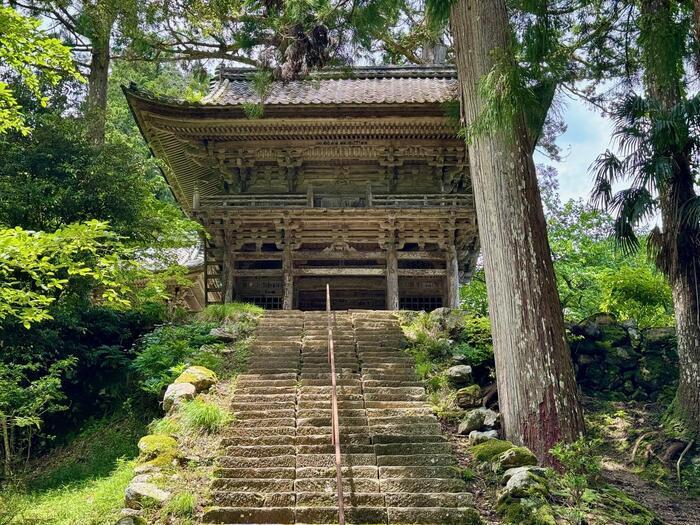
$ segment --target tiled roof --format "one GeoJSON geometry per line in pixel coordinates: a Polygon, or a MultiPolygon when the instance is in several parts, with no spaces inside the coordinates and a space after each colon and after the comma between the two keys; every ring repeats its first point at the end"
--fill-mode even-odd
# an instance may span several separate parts
{"type": "MultiPolygon", "coordinates": [[[[308,79],[286,82],[273,82],[264,101],[265,105],[386,104],[397,103],[442,103],[456,99],[457,83],[455,69],[447,67],[376,67],[355,68],[348,70],[331,70],[319,73],[308,79]]],[[[241,68],[221,68],[218,72],[218,77],[212,84],[210,93],[201,101],[205,105],[237,105],[260,102],[260,97],[252,87],[251,76],[254,70],[241,68]]]]}

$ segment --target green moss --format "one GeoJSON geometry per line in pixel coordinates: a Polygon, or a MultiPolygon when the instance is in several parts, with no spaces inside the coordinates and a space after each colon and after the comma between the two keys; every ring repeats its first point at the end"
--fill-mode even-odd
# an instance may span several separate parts
{"type": "Polygon", "coordinates": [[[609,523],[618,523],[626,525],[661,525],[662,522],[650,510],[633,500],[625,492],[609,486],[596,490],[588,489],[583,493],[582,501],[587,508],[587,511],[599,517],[609,523]]]}
{"type": "Polygon", "coordinates": [[[534,455],[528,448],[516,446],[509,449],[499,454],[492,459],[493,462],[492,467],[494,472],[502,472],[510,468],[537,464],[537,459],[534,455]]]}
{"type": "Polygon", "coordinates": [[[143,437],[139,440],[138,447],[140,454],[140,459],[144,461],[148,461],[165,454],[176,454],[178,446],[177,441],[171,436],[159,434],[152,434],[143,437]]]}
{"type": "Polygon", "coordinates": [[[488,462],[498,455],[514,447],[514,445],[509,441],[494,439],[471,447],[471,452],[476,460],[482,462],[488,462]]]}
{"type": "Polygon", "coordinates": [[[556,513],[554,508],[549,504],[541,492],[534,488],[527,491],[523,498],[514,497],[507,495],[500,498],[496,506],[496,511],[503,519],[503,524],[522,525],[557,525],[556,513]]]}

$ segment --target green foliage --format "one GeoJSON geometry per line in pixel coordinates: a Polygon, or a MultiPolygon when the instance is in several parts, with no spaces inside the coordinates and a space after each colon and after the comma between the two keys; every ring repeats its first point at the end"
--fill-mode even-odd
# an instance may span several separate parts
{"type": "Polygon", "coordinates": [[[237,320],[241,314],[249,314],[259,316],[263,314],[264,310],[260,307],[254,304],[237,302],[232,303],[209,305],[203,311],[199,313],[199,318],[206,322],[212,322],[221,323],[230,320],[237,320]]]}
{"type": "Polygon", "coordinates": [[[557,444],[550,452],[555,459],[564,467],[564,473],[561,477],[561,481],[568,490],[570,497],[570,503],[575,507],[580,506],[585,492],[589,487],[595,486],[600,483],[600,474],[602,470],[602,457],[598,454],[598,450],[602,444],[602,440],[595,439],[591,440],[582,437],[570,444],[562,443],[557,444]]]}
{"type": "Polygon", "coordinates": [[[119,305],[129,304],[122,296],[128,287],[118,279],[123,272],[119,253],[122,249],[120,242],[107,228],[107,224],[97,221],[90,221],[83,224],[73,224],[52,233],[26,231],[18,227],[11,229],[0,229],[0,321],[12,317],[28,328],[34,323],[51,318],[49,308],[74,279],[91,280],[94,287],[101,286],[101,300],[119,305]]]}
{"type": "Polygon", "coordinates": [[[186,431],[195,432],[216,433],[233,420],[232,416],[229,412],[214,404],[200,399],[194,399],[194,400],[184,403],[179,411],[179,415],[182,426],[186,431]]]}
{"type": "Polygon", "coordinates": [[[618,319],[634,319],[641,328],[669,326],[674,325],[673,306],[673,301],[670,288],[664,276],[647,265],[639,267],[624,266],[616,270],[602,271],[600,275],[601,285],[604,292],[601,303],[601,311],[613,313],[618,319]]]}
{"type": "Polygon", "coordinates": [[[164,508],[165,513],[169,515],[181,517],[192,517],[197,504],[197,496],[189,492],[178,492],[172,496],[172,497],[166,504],[164,508]]]}
{"type": "MultiPolygon", "coordinates": [[[[6,78],[12,78],[21,82],[43,107],[48,101],[46,96],[42,91],[42,83],[56,86],[64,76],[81,79],[72,61],[69,48],[40,28],[42,22],[37,19],[24,17],[13,8],[0,5],[0,65],[6,78]]],[[[27,135],[30,130],[26,122],[26,117],[22,112],[22,108],[11,88],[6,82],[0,80],[0,135],[11,130],[27,135]]]]}
{"type": "Polygon", "coordinates": [[[217,325],[211,323],[195,321],[189,324],[179,325],[168,325],[161,327],[144,337],[139,346],[133,367],[140,377],[140,385],[143,390],[158,397],[170,383],[189,365],[201,365],[218,372],[221,367],[221,358],[218,352],[222,346],[209,332],[217,325]]]}
{"type": "Polygon", "coordinates": [[[669,287],[649,259],[645,250],[631,256],[627,256],[616,248],[610,237],[614,230],[614,222],[611,216],[577,200],[570,200],[562,205],[557,195],[556,171],[540,166],[540,185],[546,211],[549,241],[552,252],[558,289],[565,319],[571,322],[578,322],[600,312],[612,313],[619,320],[635,319],[641,328],[653,326],[667,326],[673,322],[669,287]]]}
{"type": "Polygon", "coordinates": [[[75,359],[66,359],[53,362],[45,372],[39,364],[33,363],[21,365],[0,363],[0,419],[3,442],[4,472],[7,479],[11,476],[13,462],[15,458],[15,449],[31,441],[32,432],[40,430],[47,414],[66,410],[65,396],[61,388],[61,379],[75,363],[75,359]]]}
{"type": "Polygon", "coordinates": [[[122,243],[129,246],[164,247],[191,245],[197,229],[191,221],[185,219],[179,209],[165,198],[158,197],[165,193],[163,181],[153,161],[148,159],[144,146],[119,130],[109,131],[104,145],[97,147],[90,141],[84,120],[64,115],[66,108],[59,106],[33,114],[33,132],[25,138],[14,133],[0,136],[0,218],[0,224],[50,232],[72,223],[98,220],[109,224],[110,230],[121,236],[122,243]]]}

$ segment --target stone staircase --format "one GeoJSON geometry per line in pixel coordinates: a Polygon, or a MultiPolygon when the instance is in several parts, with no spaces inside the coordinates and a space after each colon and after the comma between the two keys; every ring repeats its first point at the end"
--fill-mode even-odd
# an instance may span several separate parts
{"type": "MultiPolygon", "coordinates": [[[[268,311],[259,324],[247,374],[239,376],[232,406],[237,418],[226,432],[211,495],[211,506],[205,515],[204,523],[322,524],[338,522],[334,451],[331,441],[331,386],[327,352],[327,314],[323,312],[268,311]]],[[[372,311],[332,312],[333,319],[341,440],[343,486],[347,522],[357,524],[467,524],[475,514],[470,506],[472,499],[459,475],[449,442],[441,435],[440,425],[425,402],[425,391],[415,377],[412,359],[401,351],[402,333],[392,312],[372,311]]]]}

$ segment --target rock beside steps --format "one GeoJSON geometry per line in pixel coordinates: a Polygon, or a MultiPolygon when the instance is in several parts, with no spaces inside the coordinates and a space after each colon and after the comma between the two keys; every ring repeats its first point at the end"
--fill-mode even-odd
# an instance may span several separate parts
{"type": "MultiPolygon", "coordinates": [[[[334,451],[331,441],[331,386],[327,352],[327,318],[325,312],[268,311],[259,324],[247,374],[239,376],[232,406],[237,418],[225,432],[216,477],[211,486],[211,506],[204,517],[204,523],[246,524],[338,523],[334,451]]],[[[346,522],[357,524],[469,524],[473,515],[471,494],[467,492],[449,445],[425,401],[425,391],[416,379],[412,359],[401,351],[402,333],[392,312],[352,312],[333,312],[333,322],[341,436],[342,469],[346,522]]]]}

